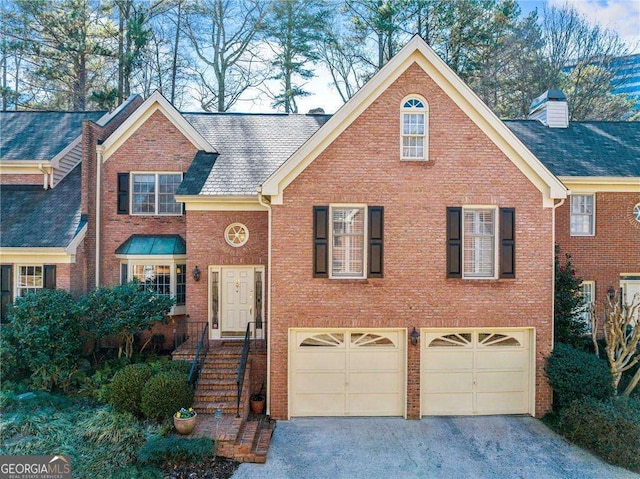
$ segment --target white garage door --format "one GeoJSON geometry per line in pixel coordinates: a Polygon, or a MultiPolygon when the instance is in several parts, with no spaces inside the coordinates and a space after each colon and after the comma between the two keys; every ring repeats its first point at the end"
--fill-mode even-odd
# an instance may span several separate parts
{"type": "Polygon", "coordinates": [[[464,415],[519,414],[530,413],[531,351],[530,330],[476,330],[437,331],[431,330],[423,331],[421,344],[422,350],[422,415],[464,415]]]}
{"type": "Polygon", "coordinates": [[[400,416],[404,415],[405,365],[405,335],[403,330],[337,330],[290,331],[290,416],[400,416]]]}

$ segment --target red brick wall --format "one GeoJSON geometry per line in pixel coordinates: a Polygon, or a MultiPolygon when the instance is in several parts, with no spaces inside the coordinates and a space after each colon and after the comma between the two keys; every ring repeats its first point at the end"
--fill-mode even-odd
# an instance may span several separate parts
{"type": "Polygon", "coordinates": [[[557,210],[556,225],[556,241],[560,248],[561,254],[568,253],[572,255],[572,261],[577,271],[577,275],[584,280],[596,281],[596,303],[599,313],[603,312],[602,306],[606,296],[608,287],[612,286],[617,292],[620,285],[620,273],[640,273],[640,224],[632,218],[633,207],[640,201],[640,196],[636,193],[597,193],[595,203],[596,220],[595,236],[570,236],[570,198],[557,210]]]}
{"type": "Polygon", "coordinates": [[[83,240],[76,250],[76,254],[75,263],[70,264],[70,291],[73,296],[77,298],[86,294],[86,257],[84,243],[83,240]]]}
{"type": "Polygon", "coordinates": [[[192,144],[160,111],[156,111],[107,161],[103,165],[101,174],[102,184],[101,221],[101,285],[117,285],[120,280],[120,260],[115,257],[115,250],[133,234],[178,234],[185,238],[186,230],[186,216],[138,216],[117,214],[117,173],[127,173],[131,171],[168,172],[186,172],[197,151],[192,144]]]}
{"type": "Polygon", "coordinates": [[[56,289],[63,289],[71,292],[71,271],[72,265],[67,263],[61,264],[56,264],[56,289]]]}
{"type": "Polygon", "coordinates": [[[38,185],[43,186],[44,182],[43,174],[38,174],[4,174],[0,175],[0,184],[5,185],[38,185]]]}
{"type": "MultiPolygon", "coordinates": [[[[283,206],[273,206],[272,263],[273,293],[271,343],[272,351],[270,413],[276,418],[287,418],[287,359],[288,329],[292,327],[397,327],[402,328],[455,327],[536,327],[536,413],[541,416],[550,408],[551,392],[543,373],[544,358],[552,349],[552,209],[542,209],[542,195],[525,177],[421,69],[414,64],[391,86],[285,190],[283,206]],[[361,203],[385,206],[385,278],[370,280],[333,280],[312,278],[312,206],[331,203],[361,203]],[[446,206],[485,204],[516,208],[516,280],[463,280],[446,278],[446,206]],[[429,162],[403,162],[399,160],[399,111],[401,100],[410,93],[422,94],[429,103],[429,162]]],[[[408,418],[419,417],[419,348],[408,346],[408,418]]]]}

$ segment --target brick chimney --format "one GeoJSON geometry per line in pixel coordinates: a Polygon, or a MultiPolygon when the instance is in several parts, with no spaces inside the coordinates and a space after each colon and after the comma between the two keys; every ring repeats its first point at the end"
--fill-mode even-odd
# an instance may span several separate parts
{"type": "Polygon", "coordinates": [[[547,91],[532,101],[528,118],[538,120],[546,126],[550,128],[567,128],[569,123],[568,105],[566,97],[563,92],[559,90],[552,89],[547,91]]]}

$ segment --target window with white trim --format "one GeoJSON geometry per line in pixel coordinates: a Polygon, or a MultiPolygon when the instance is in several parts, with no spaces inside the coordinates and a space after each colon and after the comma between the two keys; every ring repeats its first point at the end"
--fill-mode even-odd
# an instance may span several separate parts
{"type": "Polygon", "coordinates": [[[405,160],[423,160],[427,159],[427,134],[428,124],[426,103],[422,99],[415,97],[410,97],[404,101],[401,110],[401,158],[405,160]]]}
{"type": "Polygon", "coordinates": [[[354,278],[365,278],[365,243],[366,221],[366,206],[330,206],[331,242],[330,263],[331,265],[331,277],[354,278]]]}
{"type": "Polygon", "coordinates": [[[184,306],[186,302],[186,264],[183,262],[173,262],[170,260],[154,260],[132,259],[127,262],[122,263],[121,283],[135,280],[139,281],[141,289],[155,292],[158,295],[176,297],[176,306],[184,306]]]}
{"type": "Polygon", "coordinates": [[[572,195],[570,203],[570,232],[571,236],[593,236],[595,233],[595,195],[591,194],[586,195],[572,195]]]}
{"type": "Polygon", "coordinates": [[[463,208],[463,246],[462,250],[463,274],[463,278],[494,278],[496,275],[496,210],[491,208],[484,208],[472,209],[463,208]]]}
{"type": "Polygon", "coordinates": [[[44,288],[44,267],[41,265],[31,265],[27,266],[18,266],[17,290],[16,292],[17,296],[24,296],[30,292],[37,292],[44,288]]]}
{"type": "Polygon", "coordinates": [[[175,201],[175,194],[182,180],[182,173],[131,173],[132,192],[131,197],[131,213],[137,215],[182,215],[182,204],[175,201]]]}
{"type": "Polygon", "coordinates": [[[579,316],[585,325],[589,331],[591,322],[590,319],[591,310],[592,306],[595,301],[595,281],[583,281],[580,286],[580,292],[582,300],[582,303],[579,316]]]}

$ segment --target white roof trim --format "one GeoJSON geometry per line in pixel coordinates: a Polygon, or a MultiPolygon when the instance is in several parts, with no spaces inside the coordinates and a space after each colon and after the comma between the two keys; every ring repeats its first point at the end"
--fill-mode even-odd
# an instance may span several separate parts
{"type": "Polygon", "coordinates": [[[70,243],[65,249],[66,252],[71,255],[76,255],[77,249],[80,244],[84,239],[88,229],[88,225],[86,222],[81,229],[75,236],[70,243]]]}
{"type": "Polygon", "coordinates": [[[505,154],[543,194],[544,198],[559,199],[566,197],[566,188],[524,145],[475,94],[420,37],[414,36],[402,50],[395,56],[362,88],[308,140],[263,183],[261,190],[264,195],[274,196],[277,203],[282,201],[283,190],[334,140],[408,68],[414,63],[422,67],[433,80],[505,154]]]}
{"type": "Polygon", "coordinates": [[[75,263],[76,258],[74,254],[69,254],[64,247],[44,247],[40,248],[34,247],[8,247],[4,248],[0,248],[0,252],[3,262],[17,264],[46,264],[44,263],[62,264],[75,263]]]}
{"type": "Polygon", "coordinates": [[[103,162],[107,160],[155,111],[160,110],[172,123],[197,149],[212,153],[217,152],[213,146],[184,118],[176,108],[171,105],[157,90],[135,110],[109,137],[101,146],[103,162]]]}
{"type": "Polygon", "coordinates": [[[51,160],[51,165],[58,170],[60,161],[80,143],[82,139],[82,135],[80,135],[77,137],[62,150],[51,160]]]}
{"type": "Polygon", "coordinates": [[[572,194],[606,192],[631,192],[633,193],[640,192],[640,177],[626,177],[570,176],[559,176],[560,180],[570,189],[572,194]]]}

